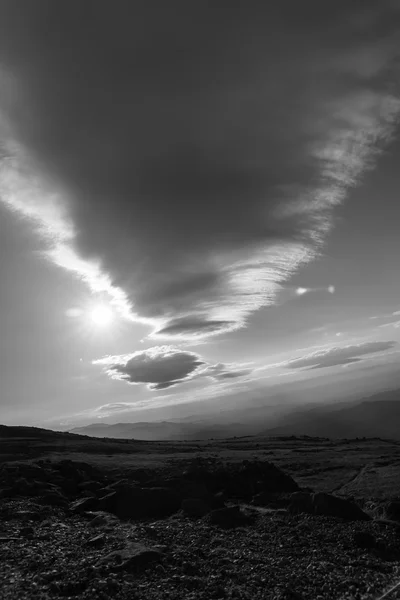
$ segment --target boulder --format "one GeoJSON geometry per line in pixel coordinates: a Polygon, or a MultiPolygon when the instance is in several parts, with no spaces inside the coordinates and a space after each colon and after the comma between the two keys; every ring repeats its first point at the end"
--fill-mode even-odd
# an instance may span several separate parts
{"type": "Polygon", "coordinates": [[[43,505],[58,507],[60,507],[64,508],[68,506],[68,502],[61,494],[53,493],[54,492],[43,495],[42,497],[41,497],[37,499],[37,502],[43,505]]]}
{"type": "Polygon", "coordinates": [[[117,523],[118,521],[117,517],[107,512],[101,511],[89,511],[92,518],[90,522],[89,521],[89,526],[93,528],[111,526],[117,523]]]}
{"type": "Polygon", "coordinates": [[[222,491],[210,496],[209,503],[211,508],[214,509],[224,508],[225,506],[225,495],[222,491]]]}
{"type": "Polygon", "coordinates": [[[400,501],[396,500],[398,501],[392,501],[388,503],[385,507],[385,515],[387,519],[400,522],[400,501]]]}
{"type": "Polygon", "coordinates": [[[279,508],[287,508],[292,501],[292,497],[299,492],[295,492],[291,494],[282,493],[264,492],[259,493],[254,496],[252,500],[252,504],[256,506],[267,507],[279,509],[279,508]]]}
{"type": "Polygon", "coordinates": [[[162,552],[157,549],[149,547],[139,543],[132,543],[120,550],[113,551],[101,559],[98,566],[101,566],[107,564],[115,571],[131,571],[145,566],[154,561],[160,561],[163,556],[162,552]]]}
{"type": "Polygon", "coordinates": [[[314,512],[314,514],[336,517],[348,520],[360,520],[364,521],[371,520],[371,517],[364,512],[356,503],[344,498],[340,498],[330,494],[321,492],[313,494],[312,501],[314,512]]]}
{"type": "Polygon", "coordinates": [[[90,480],[88,481],[82,482],[78,484],[77,485],[77,489],[80,491],[87,491],[96,492],[103,487],[101,483],[97,481],[90,480]]]}
{"type": "Polygon", "coordinates": [[[26,527],[22,527],[19,532],[21,537],[27,538],[28,539],[32,539],[35,533],[33,528],[29,526],[24,526],[26,527]]]}
{"type": "Polygon", "coordinates": [[[247,522],[247,518],[245,514],[241,511],[240,506],[232,506],[210,511],[209,517],[210,523],[225,529],[237,527],[243,525],[247,522]]]}
{"type": "Polygon", "coordinates": [[[100,511],[111,512],[115,512],[116,508],[117,499],[118,495],[116,491],[112,491],[103,496],[99,498],[97,505],[97,509],[100,511]]]}
{"type": "Polygon", "coordinates": [[[312,496],[310,493],[299,491],[291,494],[288,511],[293,514],[305,513],[312,514],[314,513],[313,501],[312,496]]]}
{"type": "Polygon", "coordinates": [[[210,508],[208,504],[199,498],[188,498],[183,500],[181,507],[185,515],[191,517],[196,518],[200,518],[204,516],[210,512],[210,508]]]}
{"type": "Polygon", "coordinates": [[[209,492],[214,493],[224,491],[227,496],[249,501],[256,494],[263,491],[277,493],[289,493],[299,490],[298,486],[291,476],[285,473],[271,462],[258,460],[252,461],[245,460],[241,463],[219,464],[211,464],[205,461],[196,460],[189,468],[185,470],[182,476],[184,480],[203,484],[209,492]]]}
{"type": "Polygon", "coordinates": [[[103,533],[95,536],[86,541],[85,545],[89,547],[100,547],[105,544],[106,539],[104,534],[103,533]]]}
{"type": "Polygon", "coordinates": [[[376,547],[376,540],[373,534],[368,532],[360,531],[355,533],[354,534],[353,539],[356,546],[363,549],[370,549],[376,547]]]}
{"type": "Polygon", "coordinates": [[[158,487],[156,488],[144,488],[131,486],[133,487],[128,487],[122,488],[116,492],[115,504],[112,511],[117,516],[121,519],[160,518],[166,517],[176,512],[180,509],[181,500],[175,492],[167,488],[158,487]]]}
{"type": "Polygon", "coordinates": [[[14,513],[14,517],[22,521],[40,521],[44,519],[45,518],[44,514],[45,513],[40,511],[45,509],[43,509],[38,508],[37,506],[38,511],[32,510],[27,510],[15,511],[14,513]]]}
{"type": "Polygon", "coordinates": [[[94,510],[98,507],[98,502],[97,498],[89,497],[85,497],[77,500],[73,502],[69,505],[69,511],[76,513],[81,513],[94,510]]]}

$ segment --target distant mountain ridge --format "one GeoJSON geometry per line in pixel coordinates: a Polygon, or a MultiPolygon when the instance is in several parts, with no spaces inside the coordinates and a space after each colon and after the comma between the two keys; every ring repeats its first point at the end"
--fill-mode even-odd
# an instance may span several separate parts
{"type": "Polygon", "coordinates": [[[299,435],[318,436],[334,438],[377,437],[391,439],[400,439],[400,392],[396,392],[398,397],[391,400],[383,399],[366,399],[347,406],[335,407],[318,407],[303,411],[299,411],[287,417],[284,422],[275,427],[266,429],[260,432],[261,435],[299,435]]]}
{"type": "MultiPolygon", "coordinates": [[[[71,433],[103,438],[128,439],[155,441],[204,440],[214,438],[224,438],[236,436],[257,435],[273,436],[278,435],[302,435],[335,438],[374,437],[400,439],[400,390],[389,390],[366,398],[353,401],[301,408],[297,407],[287,414],[272,416],[265,410],[265,425],[263,429],[261,415],[257,413],[257,419],[252,420],[250,409],[247,422],[239,422],[244,412],[238,411],[238,420],[233,422],[213,422],[212,418],[201,420],[196,416],[191,422],[186,418],[182,421],[170,421],[106,424],[102,423],[71,429],[71,433]]],[[[235,417],[235,411],[230,411],[229,418],[235,417]]],[[[221,414],[215,414],[215,421],[221,418],[221,414]]]]}
{"type": "Polygon", "coordinates": [[[87,435],[95,437],[104,437],[118,439],[132,439],[152,441],[159,441],[168,440],[173,441],[203,439],[220,438],[228,437],[238,435],[250,435],[255,432],[254,425],[237,423],[217,424],[213,424],[208,421],[203,422],[198,420],[193,422],[172,422],[168,421],[156,422],[120,423],[108,425],[104,424],[93,424],[83,427],[75,428],[69,431],[74,434],[87,435]]]}

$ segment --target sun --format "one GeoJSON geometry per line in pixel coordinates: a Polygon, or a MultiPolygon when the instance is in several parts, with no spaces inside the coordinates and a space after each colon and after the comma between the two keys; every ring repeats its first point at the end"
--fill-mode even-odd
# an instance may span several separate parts
{"type": "Polygon", "coordinates": [[[108,306],[104,305],[96,305],[90,312],[90,318],[92,322],[96,325],[100,327],[106,327],[110,325],[114,319],[114,314],[112,310],[108,306]]]}

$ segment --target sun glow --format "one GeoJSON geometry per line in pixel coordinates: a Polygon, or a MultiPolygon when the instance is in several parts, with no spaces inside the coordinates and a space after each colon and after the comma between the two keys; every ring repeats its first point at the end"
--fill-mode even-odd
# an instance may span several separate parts
{"type": "Polygon", "coordinates": [[[100,327],[106,327],[110,325],[114,319],[114,314],[112,310],[108,306],[104,305],[96,305],[90,312],[90,318],[92,322],[96,325],[100,327]]]}

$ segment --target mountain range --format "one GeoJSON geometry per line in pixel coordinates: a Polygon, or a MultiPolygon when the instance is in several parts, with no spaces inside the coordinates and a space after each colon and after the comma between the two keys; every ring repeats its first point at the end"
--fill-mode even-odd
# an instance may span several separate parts
{"type": "Polygon", "coordinates": [[[72,433],[102,438],[133,439],[154,441],[159,440],[198,440],[256,435],[304,435],[335,438],[376,437],[400,439],[400,389],[382,392],[366,398],[343,402],[287,408],[286,412],[275,411],[271,415],[271,407],[265,406],[253,407],[253,410],[235,409],[202,418],[195,416],[191,419],[187,417],[168,421],[150,422],[118,423],[112,424],[96,423],[70,430],[72,433]]]}

